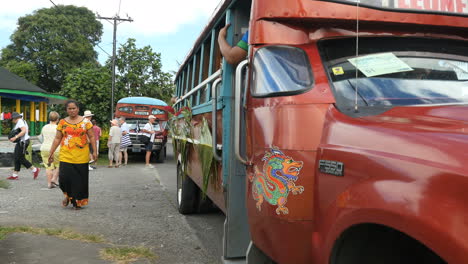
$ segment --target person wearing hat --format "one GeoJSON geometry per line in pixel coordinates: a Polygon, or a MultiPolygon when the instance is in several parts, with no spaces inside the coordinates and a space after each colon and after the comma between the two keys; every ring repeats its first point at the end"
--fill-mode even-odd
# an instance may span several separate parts
{"type": "Polygon", "coordinates": [[[15,125],[14,130],[20,129],[20,132],[15,136],[10,139],[11,142],[15,142],[19,137],[20,141],[16,145],[14,151],[14,169],[13,174],[6,179],[13,180],[17,180],[19,176],[18,176],[21,166],[24,165],[27,169],[31,169],[33,173],[33,179],[37,179],[40,169],[33,166],[25,157],[26,150],[30,142],[28,132],[28,126],[26,122],[22,119],[22,115],[16,112],[12,112],[12,120],[15,125]]]}
{"type": "MultiPolygon", "coordinates": [[[[84,113],[83,118],[84,116],[84,121],[87,121],[92,123],[92,120],[91,120],[94,115],[90,110],[85,110],[84,113]]],[[[89,144],[90,156],[90,162],[88,163],[93,164],[91,163],[95,162],[92,157],[92,153],[94,153],[91,144],[89,144]]],[[[89,170],[93,170],[97,168],[90,165],[88,167],[89,170]]],[[[88,139],[89,141],[89,138],[88,139]]]]}
{"type": "Polygon", "coordinates": [[[94,116],[90,110],[85,110],[84,113],[83,117],[84,117],[90,121],[91,121],[93,115],[94,116]]]}
{"type": "Polygon", "coordinates": [[[147,142],[145,145],[146,152],[145,161],[145,167],[148,168],[154,168],[154,166],[150,163],[150,159],[152,151],[154,138],[154,134],[156,134],[156,132],[153,125],[155,123],[156,117],[153,115],[149,115],[148,118],[149,121],[140,132],[143,132],[143,136],[149,137],[147,138],[149,139],[145,141],[147,142]]]}
{"type": "Polygon", "coordinates": [[[110,121],[111,125],[110,132],[109,130],[108,146],[109,168],[113,168],[113,161],[115,161],[115,166],[116,168],[120,166],[119,160],[120,154],[120,146],[122,134],[122,132],[116,119],[114,119],[110,121]]]}

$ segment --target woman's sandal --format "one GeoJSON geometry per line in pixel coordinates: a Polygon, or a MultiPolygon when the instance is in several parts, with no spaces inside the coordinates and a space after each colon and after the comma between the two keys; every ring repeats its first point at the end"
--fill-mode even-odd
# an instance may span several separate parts
{"type": "Polygon", "coordinates": [[[59,187],[59,184],[54,182],[51,182],[52,186],[55,187],[59,187]]]}
{"type": "Polygon", "coordinates": [[[70,201],[67,196],[62,202],[62,207],[67,207],[69,205],[70,201]]]}

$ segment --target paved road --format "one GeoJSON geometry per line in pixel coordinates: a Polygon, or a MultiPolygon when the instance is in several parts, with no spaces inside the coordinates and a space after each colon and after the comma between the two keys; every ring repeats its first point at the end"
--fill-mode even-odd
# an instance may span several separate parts
{"type": "MultiPolygon", "coordinates": [[[[222,256],[222,247],[223,225],[225,217],[221,211],[203,214],[193,215],[187,215],[186,218],[188,225],[194,230],[196,235],[200,240],[203,246],[211,256],[222,256]]],[[[161,185],[168,195],[168,199],[176,208],[177,204],[177,192],[176,185],[177,187],[176,174],[176,162],[174,158],[172,145],[169,143],[167,150],[167,159],[165,163],[161,164],[156,164],[159,173],[158,174],[161,185]]]]}
{"type": "MultiPolygon", "coordinates": [[[[144,169],[142,163],[134,163],[124,168],[103,168],[90,172],[90,205],[79,211],[61,208],[60,203],[62,196],[60,189],[46,189],[45,173],[41,172],[38,180],[34,181],[29,171],[22,170],[19,181],[13,181],[10,189],[0,189],[0,226],[25,226],[55,228],[69,228],[78,232],[103,235],[111,244],[137,246],[143,245],[150,248],[158,257],[155,263],[220,263],[220,258],[223,215],[219,213],[186,217],[179,214],[175,206],[175,168],[170,145],[168,149],[168,162],[164,164],[157,164],[157,169],[144,169]]],[[[14,250],[15,245],[21,245],[21,241],[28,239],[20,235],[9,235],[2,246],[6,244],[13,248],[8,251],[0,251],[0,260],[10,259],[9,263],[52,263],[46,251],[55,250],[47,247],[44,238],[44,248],[37,248],[41,243],[30,245],[29,250],[38,249],[36,255],[21,256],[22,249],[14,250]]],[[[0,169],[0,177],[5,178],[10,172],[6,169],[0,169]]],[[[68,263],[80,263],[72,261],[68,263]]]]}

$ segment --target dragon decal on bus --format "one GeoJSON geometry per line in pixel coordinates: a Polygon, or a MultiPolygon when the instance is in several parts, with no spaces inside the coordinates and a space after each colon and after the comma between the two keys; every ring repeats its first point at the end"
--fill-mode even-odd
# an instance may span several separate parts
{"type": "Polygon", "coordinates": [[[304,191],[304,186],[296,186],[295,182],[298,180],[298,176],[303,166],[303,161],[296,161],[292,158],[286,155],[276,147],[272,147],[270,151],[266,151],[262,161],[264,161],[263,172],[259,170],[257,166],[254,166],[254,173],[249,176],[249,180],[253,183],[252,188],[253,198],[257,201],[256,206],[259,211],[261,211],[261,205],[265,200],[272,205],[277,205],[276,211],[277,215],[289,213],[289,209],[285,206],[290,192],[291,192],[295,195],[300,194],[304,191]]]}

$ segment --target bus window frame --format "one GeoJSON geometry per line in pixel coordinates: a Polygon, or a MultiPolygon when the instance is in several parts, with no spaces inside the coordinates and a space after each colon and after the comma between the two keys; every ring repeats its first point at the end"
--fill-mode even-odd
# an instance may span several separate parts
{"type": "Polygon", "coordinates": [[[249,76],[249,80],[250,92],[251,96],[255,98],[264,98],[275,97],[288,96],[299,95],[311,91],[315,86],[315,76],[312,67],[309,54],[302,48],[297,46],[289,45],[265,45],[255,50],[255,51],[252,57],[250,65],[251,69],[249,76]],[[270,47],[282,47],[298,49],[303,52],[308,63],[310,67],[308,67],[312,83],[306,88],[297,90],[277,92],[270,93],[264,94],[258,94],[254,93],[254,85],[255,79],[254,81],[253,75],[255,71],[254,63],[259,50],[270,47]]]}
{"type": "Polygon", "coordinates": [[[388,12],[406,13],[417,14],[441,15],[445,16],[468,17],[468,13],[460,13],[441,11],[434,11],[421,9],[407,8],[401,8],[381,7],[364,3],[362,3],[354,2],[343,0],[315,0],[317,1],[326,2],[330,2],[338,4],[348,5],[358,7],[362,7],[377,10],[388,12]]]}

